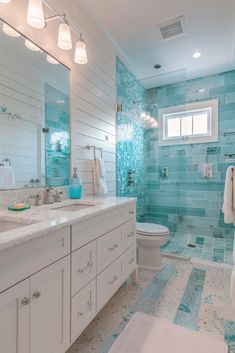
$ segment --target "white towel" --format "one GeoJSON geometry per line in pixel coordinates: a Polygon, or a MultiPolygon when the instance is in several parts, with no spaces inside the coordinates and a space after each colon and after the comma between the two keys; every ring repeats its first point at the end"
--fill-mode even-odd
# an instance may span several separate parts
{"type": "Polygon", "coordinates": [[[235,223],[235,168],[234,166],[230,166],[227,170],[224,191],[224,202],[222,212],[223,210],[224,216],[224,222],[228,224],[233,223],[235,223]]]}
{"type": "Polygon", "coordinates": [[[97,194],[106,194],[108,191],[107,187],[106,176],[105,165],[103,159],[99,158],[96,158],[94,161],[93,168],[94,174],[95,192],[97,194]]]}
{"type": "Polygon", "coordinates": [[[232,306],[235,310],[235,268],[234,268],[231,275],[231,281],[230,290],[230,294],[232,305],[232,306]]]}
{"type": "Polygon", "coordinates": [[[7,167],[1,166],[0,169],[0,189],[9,189],[15,187],[15,178],[14,171],[12,167],[7,167]]]}

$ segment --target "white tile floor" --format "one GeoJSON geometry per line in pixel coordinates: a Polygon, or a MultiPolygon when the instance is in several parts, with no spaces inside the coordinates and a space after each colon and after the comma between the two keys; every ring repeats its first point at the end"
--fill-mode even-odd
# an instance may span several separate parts
{"type": "MultiPolygon", "coordinates": [[[[197,329],[202,332],[205,332],[218,338],[223,339],[224,335],[224,320],[235,321],[235,310],[232,310],[229,295],[229,289],[231,269],[229,266],[215,266],[214,263],[203,263],[183,260],[164,257],[164,263],[174,266],[174,272],[163,292],[155,304],[151,314],[157,317],[165,317],[173,322],[183,295],[187,286],[189,277],[193,268],[198,268],[206,270],[206,274],[197,321],[197,329]]],[[[104,353],[103,344],[115,331],[129,310],[140,297],[146,287],[155,275],[155,271],[143,270],[139,270],[139,281],[138,285],[131,284],[123,286],[114,296],[69,350],[68,353],[104,353]]]]}

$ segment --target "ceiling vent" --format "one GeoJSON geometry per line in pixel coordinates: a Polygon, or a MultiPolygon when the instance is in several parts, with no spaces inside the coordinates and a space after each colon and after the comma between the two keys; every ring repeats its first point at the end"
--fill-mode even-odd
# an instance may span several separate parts
{"type": "Polygon", "coordinates": [[[185,34],[186,33],[185,26],[184,16],[181,16],[172,20],[161,24],[156,26],[159,28],[159,29],[162,36],[163,40],[165,40],[177,37],[185,34]]]}

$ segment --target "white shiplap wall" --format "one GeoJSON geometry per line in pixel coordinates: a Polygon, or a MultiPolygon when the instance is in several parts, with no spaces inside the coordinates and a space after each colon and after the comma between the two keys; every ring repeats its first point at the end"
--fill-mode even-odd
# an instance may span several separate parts
{"type": "Polygon", "coordinates": [[[27,0],[21,0],[7,4],[0,4],[0,16],[19,30],[44,49],[56,57],[71,69],[71,121],[72,143],[72,166],[77,166],[81,175],[85,189],[87,194],[91,194],[93,190],[92,184],[93,178],[93,173],[92,169],[93,161],[93,151],[83,148],[88,144],[103,148],[103,157],[105,161],[107,173],[108,187],[110,193],[115,194],[116,184],[116,136],[115,125],[116,87],[116,77],[115,68],[116,50],[105,35],[79,5],[79,1],[57,0],[47,0],[56,9],[58,13],[66,13],[73,27],[82,32],[87,44],[89,64],[84,66],[74,64],[73,57],[74,51],[68,53],[58,49],[56,43],[57,37],[58,23],[49,23],[46,29],[38,30],[31,28],[26,22],[27,0]]]}

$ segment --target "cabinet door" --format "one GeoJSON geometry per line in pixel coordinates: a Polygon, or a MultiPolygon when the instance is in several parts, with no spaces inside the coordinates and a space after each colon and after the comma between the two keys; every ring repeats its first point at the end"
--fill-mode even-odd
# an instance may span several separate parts
{"type": "Polygon", "coordinates": [[[69,323],[70,301],[70,258],[68,256],[44,269],[30,278],[30,295],[31,299],[30,312],[30,353],[64,353],[69,345],[69,323]]]}
{"type": "Polygon", "coordinates": [[[29,353],[29,306],[30,302],[29,297],[29,280],[25,280],[0,294],[0,351],[3,353],[29,353]]]}
{"type": "Polygon", "coordinates": [[[71,341],[74,341],[83,331],[96,315],[96,280],[94,280],[84,288],[77,294],[72,298],[71,307],[71,341]]]}

